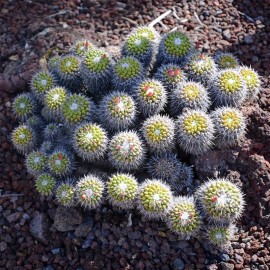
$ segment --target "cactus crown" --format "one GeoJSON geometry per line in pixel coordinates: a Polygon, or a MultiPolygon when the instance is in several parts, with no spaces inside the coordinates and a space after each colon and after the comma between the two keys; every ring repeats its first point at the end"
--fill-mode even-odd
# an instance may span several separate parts
{"type": "Polygon", "coordinates": [[[43,173],[39,175],[36,180],[36,187],[39,193],[43,195],[47,196],[52,194],[56,184],[55,180],[53,176],[47,173],[43,173]]]}
{"type": "Polygon", "coordinates": [[[184,84],[184,86],[182,90],[184,99],[191,101],[198,99],[200,96],[200,89],[198,85],[198,84],[191,82],[184,84]]]}
{"type": "Polygon", "coordinates": [[[129,96],[125,94],[117,94],[119,95],[114,95],[110,101],[108,102],[107,107],[109,110],[111,115],[116,118],[123,119],[127,118],[128,117],[133,113],[135,109],[135,105],[133,99],[129,96]]]}
{"type": "Polygon", "coordinates": [[[52,75],[48,72],[46,71],[42,71],[38,73],[33,77],[32,84],[32,89],[39,94],[43,94],[47,91],[52,88],[54,84],[54,80],[52,75]]]}
{"type": "Polygon", "coordinates": [[[85,118],[91,109],[92,111],[92,107],[89,101],[85,96],[78,94],[73,94],[68,97],[62,107],[62,111],[63,115],[67,122],[71,124],[75,124],[80,122],[85,119],[85,118]]]}
{"type": "Polygon", "coordinates": [[[77,183],[76,188],[77,199],[81,204],[83,206],[91,208],[96,207],[101,201],[103,195],[104,185],[101,180],[97,177],[93,175],[89,174],[83,178],[77,183]]]}
{"type": "Polygon", "coordinates": [[[143,54],[147,51],[148,51],[150,46],[150,42],[148,38],[141,36],[143,35],[138,34],[134,33],[136,34],[132,34],[126,38],[126,45],[128,52],[129,52],[134,55],[138,55],[143,54]]]}
{"type": "Polygon", "coordinates": [[[66,98],[67,94],[66,90],[62,87],[55,87],[48,91],[45,97],[45,103],[47,107],[48,108],[52,110],[60,109],[60,108],[64,102],[66,98]]]}
{"type": "Polygon", "coordinates": [[[250,68],[246,67],[242,67],[241,69],[240,67],[240,73],[242,76],[248,88],[249,89],[253,90],[260,86],[260,80],[258,75],[255,71],[250,68]]]}
{"type": "Polygon", "coordinates": [[[47,157],[43,152],[39,151],[33,151],[27,156],[26,163],[28,169],[30,169],[30,172],[39,172],[45,169],[47,165],[47,157]]]}
{"type": "Polygon", "coordinates": [[[172,64],[161,67],[162,69],[162,78],[160,78],[161,80],[165,82],[165,84],[175,84],[180,83],[183,81],[184,77],[183,70],[182,72],[181,68],[175,65],[170,65],[172,64]]]}
{"type": "Polygon", "coordinates": [[[66,56],[61,59],[59,63],[59,68],[61,72],[62,73],[66,74],[70,74],[77,73],[79,69],[80,63],[79,59],[77,57],[73,56],[69,55],[71,56],[66,56]]]}
{"type": "Polygon", "coordinates": [[[88,40],[83,40],[76,42],[73,49],[75,53],[79,56],[83,56],[88,52],[94,48],[93,44],[88,40]]]}
{"type": "Polygon", "coordinates": [[[15,145],[25,145],[29,144],[32,140],[33,138],[33,134],[31,130],[28,126],[24,125],[21,125],[15,129],[12,134],[12,138],[15,145]]]}
{"type": "Polygon", "coordinates": [[[154,41],[157,37],[158,35],[154,29],[150,27],[144,26],[142,27],[138,27],[140,28],[135,29],[135,34],[137,34],[137,35],[148,39],[152,41],[154,41]]]}
{"type": "Polygon", "coordinates": [[[207,128],[207,120],[205,115],[195,111],[196,112],[192,112],[186,116],[183,122],[183,126],[186,133],[190,135],[195,136],[204,132],[207,128]]]}
{"type": "Polygon", "coordinates": [[[19,94],[14,100],[12,105],[14,113],[15,113],[17,117],[22,118],[24,118],[28,116],[34,112],[34,101],[30,94],[19,94]]]}
{"type": "Polygon", "coordinates": [[[56,197],[58,201],[61,205],[68,206],[72,206],[74,203],[75,190],[73,186],[73,185],[68,182],[64,183],[61,183],[58,187],[56,191],[56,197]]]}
{"type": "Polygon", "coordinates": [[[126,174],[119,174],[119,173],[111,176],[108,183],[108,192],[110,197],[114,200],[118,202],[125,202],[130,201],[135,199],[137,192],[138,185],[135,179],[135,178],[130,175],[126,174]]]}
{"type": "Polygon", "coordinates": [[[104,72],[110,65],[111,61],[109,56],[108,53],[101,49],[92,49],[92,50],[86,53],[84,62],[89,71],[91,71],[97,73],[104,72]]]}
{"type": "Polygon", "coordinates": [[[196,74],[202,75],[205,73],[211,72],[215,64],[213,59],[209,56],[203,55],[200,55],[199,58],[195,57],[189,64],[190,69],[196,74]]]}
{"type": "Polygon", "coordinates": [[[240,128],[241,124],[241,119],[238,113],[234,110],[228,110],[224,112],[223,112],[220,117],[221,117],[221,122],[224,127],[228,129],[233,130],[240,128]]]}
{"type": "Polygon", "coordinates": [[[67,174],[70,170],[71,166],[71,161],[67,153],[63,151],[59,150],[57,150],[49,156],[48,164],[51,172],[56,175],[63,175],[67,174]]]}
{"type": "Polygon", "coordinates": [[[199,228],[201,223],[199,214],[195,207],[194,201],[193,198],[183,197],[178,197],[173,204],[171,210],[170,208],[169,217],[170,225],[169,225],[173,231],[179,234],[188,234],[196,232],[199,228]]]}
{"type": "Polygon", "coordinates": [[[191,44],[187,36],[182,33],[178,32],[172,32],[168,34],[167,35],[164,41],[164,45],[166,49],[167,52],[172,55],[175,56],[179,57],[184,56],[188,53],[191,47],[191,44]]]}
{"type": "Polygon", "coordinates": [[[148,102],[153,103],[159,102],[162,96],[162,88],[161,84],[157,81],[153,80],[148,80],[150,81],[145,81],[140,84],[139,87],[139,96],[144,100],[148,102]]]}
{"type": "Polygon", "coordinates": [[[241,90],[242,86],[242,80],[239,74],[236,72],[232,70],[228,70],[221,73],[219,79],[219,84],[222,90],[227,94],[234,93],[241,90]]]}
{"type": "Polygon", "coordinates": [[[95,152],[96,151],[102,146],[107,139],[105,131],[100,127],[96,124],[92,124],[88,123],[90,124],[84,124],[78,127],[76,131],[75,132],[75,140],[78,147],[87,151],[95,152]]]}
{"type": "Polygon", "coordinates": [[[221,69],[236,68],[238,65],[238,59],[237,61],[236,57],[229,53],[220,53],[216,56],[216,60],[219,67],[221,69]]]}
{"type": "Polygon", "coordinates": [[[117,62],[117,63],[115,67],[116,74],[122,79],[129,79],[138,76],[140,73],[141,67],[139,61],[134,58],[130,57],[126,57],[121,59],[117,62]]]}

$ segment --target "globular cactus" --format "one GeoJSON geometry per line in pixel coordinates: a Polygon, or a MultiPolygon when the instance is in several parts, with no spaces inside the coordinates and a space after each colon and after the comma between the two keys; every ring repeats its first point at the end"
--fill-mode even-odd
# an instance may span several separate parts
{"type": "Polygon", "coordinates": [[[143,74],[143,69],[142,65],[137,59],[133,57],[127,56],[128,57],[121,58],[115,65],[113,69],[113,74],[112,81],[114,89],[119,91],[130,92],[134,86],[138,85],[144,77],[143,74]]]}
{"type": "Polygon", "coordinates": [[[99,105],[99,120],[102,125],[107,129],[111,131],[120,131],[125,129],[133,125],[136,118],[136,108],[134,100],[131,96],[123,92],[115,91],[108,95],[104,96],[99,105]]]}
{"type": "Polygon", "coordinates": [[[80,75],[80,65],[81,61],[80,58],[74,55],[68,55],[61,57],[61,58],[58,63],[56,70],[57,77],[61,84],[63,85],[70,90],[77,91],[79,90],[82,85],[80,75]]]}
{"type": "Polygon", "coordinates": [[[20,152],[24,154],[26,154],[33,150],[36,146],[37,140],[36,133],[33,129],[28,126],[24,124],[22,124],[13,130],[11,136],[14,147],[20,152]]]}
{"type": "Polygon", "coordinates": [[[214,59],[219,69],[226,69],[237,68],[239,66],[239,62],[237,58],[231,53],[225,52],[218,52],[214,57],[214,59]]]}
{"type": "Polygon", "coordinates": [[[59,204],[67,207],[71,207],[75,205],[75,187],[73,183],[74,182],[72,179],[68,179],[63,182],[57,185],[59,186],[56,187],[56,191],[55,193],[56,199],[59,204]]]}
{"type": "Polygon", "coordinates": [[[158,53],[157,62],[160,63],[166,64],[168,63],[183,64],[188,60],[192,52],[192,45],[188,37],[184,34],[180,32],[176,31],[172,32],[170,32],[165,35],[162,39],[159,45],[159,49],[158,53]]]}
{"type": "Polygon", "coordinates": [[[25,120],[31,116],[36,112],[36,102],[34,98],[31,93],[23,93],[16,96],[12,104],[12,109],[15,116],[21,120],[25,120]]]}
{"type": "Polygon", "coordinates": [[[216,248],[227,249],[230,245],[230,241],[236,231],[235,225],[231,223],[227,224],[214,223],[209,225],[205,228],[205,234],[204,232],[205,237],[212,245],[218,247],[216,248]]]}
{"type": "Polygon", "coordinates": [[[44,113],[46,113],[46,115],[44,115],[45,119],[51,120],[49,119],[55,119],[60,120],[62,115],[61,113],[61,109],[66,100],[68,93],[66,89],[62,87],[55,87],[51,89],[46,93],[44,101],[45,105],[44,109],[44,113]]]}
{"type": "Polygon", "coordinates": [[[91,162],[99,160],[104,157],[105,153],[107,149],[108,140],[106,131],[98,125],[93,123],[83,123],[76,128],[73,137],[73,148],[77,154],[79,156],[86,160],[91,162]]]}
{"type": "Polygon", "coordinates": [[[37,99],[42,102],[45,94],[46,92],[55,86],[56,82],[55,78],[54,77],[51,72],[45,71],[40,71],[33,76],[32,79],[30,86],[32,92],[37,99]]]}
{"type": "Polygon", "coordinates": [[[140,35],[142,34],[135,33],[131,33],[126,39],[123,46],[122,51],[123,56],[131,56],[135,58],[140,61],[145,69],[151,68],[154,62],[156,53],[156,49],[153,42],[152,42],[147,38],[140,35]]]}
{"type": "Polygon", "coordinates": [[[226,107],[221,107],[212,112],[211,116],[213,121],[215,124],[215,145],[221,148],[226,147],[232,146],[238,144],[243,138],[245,134],[246,125],[245,118],[240,110],[236,108],[226,107]]]}
{"type": "Polygon", "coordinates": [[[95,48],[86,53],[83,61],[81,67],[81,75],[84,82],[89,92],[93,94],[96,99],[100,99],[102,96],[109,89],[112,72],[112,66],[111,59],[109,55],[105,50],[101,49],[95,48]]]}
{"type": "Polygon", "coordinates": [[[190,80],[201,83],[206,87],[210,86],[212,81],[214,77],[217,72],[217,67],[215,63],[213,58],[204,54],[197,55],[195,54],[190,60],[187,65],[185,70],[190,80]]]}
{"type": "Polygon", "coordinates": [[[217,178],[219,179],[210,180],[201,185],[196,192],[196,199],[202,211],[207,218],[215,222],[222,222],[227,223],[233,221],[241,216],[244,206],[244,202],[243,195],[239,187],[234,184],[228,180],[221,178],[217,178]]]}
{"type": "Polygon", "coordinates": [[[174,139],[175,135],[175,125],[173,120],[167,116],[156,115],[151,117],[150,117],[143,122],[142,129],[143,136],[147,144],[150,151],[153,152],[160,153],[169,151],[173,149],[175,145],[174,139]]]}
{"type": "Polygon", "coordinates": [[[56,78],[57,75],[57,71],[56,73],[57,67],[59,64],[61,57],[57,55],[52,57],[48,60],[48,69],[52,75],[53,74],[56,78]]]}
{"type": "Polygon", "coordinates": [[[148,39],[156,44],[158,43],[160,39],[160,35],[153,27],[145,26],[140,26],[136,28],[131,32],[131,34],[135,34],[137,35],[148,39]]]}
{"type": "Polygon", "coordinates": [[[72,46],[70,51],[76,55],[80,57],[83,57],[89,52],[96,47],[94,45],[90,40],[79,40],[72,46]]]}
{"type": "Polygon", "coordinates": [[[183,239],[188,239],[198,235],[202,224],[202,220],[199,212],[196,208],[195,202],[193,197],[186,197],[180,196],[175,198],[174,199],[172,205],[167,216],[166,217],[166,221],[167,225],[172,231],[178,235],[183,239]]]}
{"type": "Polygon", "coordinates": [[[68,125],[72,126],[77,125],[83,122],[84,121],[89,121],[93,120],[96,107],[93,101],[89,98],[81,94],[72,94],[67,97],[64,104],[62,105],[61,110],[62,115],[65,123],[68,125]]]}
{"type": "Polygon", "coordinates": [[[119,207],[121,209],[131,209],[134,207],[136,198],[137,196],[138,189],[138,185],[137,181],[134,176],[133,176],[129,174],[117,173],[118,174],[113,174],[109,179],[107,185],[107,193],[108,193],[107,197],[110,203],[115,206],[119,207]]]}
{"type": "Polygon", "coordinates": [[[73,155],[72,155],[67,151],[63,149],[59,148],[61,149],[55,149],[48,159],[48,165],[50,172],[54,175],[59,177],[63,177],[69,175],[72,171],[74,168],[73,155]]]}
{"type": "Polygon", "coordinates": [[[53,194],[55,186],[56,186],[56,181],[54,177],[50,174],[45,172],[38,175],[35,181],[36,188],[37,190],[41,195],[48,196],[53,194]]]}
{"type": "Polygon", "coordinates": [[[158,113],[162,111],[164,108],[166,104],[167,100],[167,93],[165,89],[162,84],[158,81],[153,79],[146,79],[148,80],[143,80],[135,89],[135,95],[138,106],[140,111],[144,117],[147,117],[158,113]]]}
{"type": "Polygon", "coordinates": [[[48,158],[46,154],[40,151],[33,151],[27,155],[26,158],[26,167],[28,172],[34,175],[40,174],[41,173],[46,170],[47,166],[47,162],[48,158]]]}
{"type": "Polygon", "coordinates": [[[112,65],[114,65],[119,59],[120,61],[121,55],[121,47],[119,46],[108,46],[106,49],[110,56],[112,61],[112,65]]]}
{"type": "Polygon", "coordinates": [[[186,76],[182,69],[179,65],[173,64],[164,64],[159,67],[154,75],[154,78],[159,81],[165,86],[167,91],[169,92],[172,88],[175,88],[178,84],[183,82],[186,80],[186,76]]]}
{"type": "Polygon", "coordinates": [[[181,149],[188,153],[195,155],[199,155],[204,153],[208,151],[212,147],[213,143],[214,135],[214,126],[210,117],[205,112],[198,110],[188,110],[179,116],[176,122],[177,137],[178,143],[181,149]]]}
{"type": "Polygon", "coordinates": [[[109,144],[108,150],[108,154],[109,160],[113,167],[120,170],[134,170],[138,168],[143,164],[145,157],[145,153],[144,146],[142,142],[136,132],[128,131],[123,131],[125,132],[120,132],[114,136],[111,140],[109,144]]]}
{"type": "Polygon", "coordinates": [[[257,72],[251,68],[249,67],[243,66],[239,68],[239,72],[241,75],[246,85],[247,91],[247,95],[246,99],[249,101],[256,99],[260,90],[261,85],[261,81],[259,76],[257,72]]]}
{"type": "Polygon", "coordinates": [[[193,183],[193,171],[191,167],[179,161],[179,160],[175,154],[169,152],[167,153],[163,153],[159,155],[153,155],[147,163],[147,170],[152,177],[157,179],[161,179],[167,182],[175,193],[181,192],[184,187],[192,187],[193,183]]]}
{"type": "Polygon", "coordinates": [[[232,106],[236,107],[241,105],[244,101],[246,97],[247,93],[247,89],[243,79],[239,72],[234,69],[226,69],[217,73],[217,74],[213,81],[212,87],[210,88],[210,92],[212,100],[215,106],[232,106]]]}
{"type": "Polygon", "coordinates": [[[91,209],[96,208],[102,203],[104,190],[105,187],[104,184],[100,178],[94,175],[90,174],[89,174],[78,180],[75,188],[76,190],[76,198],[80,205],[86,208],[91,209]]]}
{"type": "Polygon", "coordinates": [[[170,188],[165,184],[159,180],[155,179],[151,180],[147,179],[139,187],[137,203],[137,206],[140,213],[147,218],[152,219],[160,219],[158,218],[164,219],[168,213],[170,209],[172,202],[172,194],[170,188]]]}
{"type": "Polygon", "coordinates": [[[195,82],[191,81],[187,81],[180,84],[175,88],[171,91],[170,98],[170,111],[173,116],[179,116],[183,110],[185,108],[190,109],[201,110],[206,112],[210,106],[210,99],[208,95],[208,93],[202,84],[195,82]]]}

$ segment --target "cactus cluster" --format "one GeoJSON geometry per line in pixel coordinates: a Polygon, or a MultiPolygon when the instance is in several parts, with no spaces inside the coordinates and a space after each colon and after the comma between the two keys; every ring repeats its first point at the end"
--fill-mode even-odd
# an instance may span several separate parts
{"type": "Polygon", "coordinates": [[[12,131],[11,138],[16,149],[26,156],[26,165],[28,172],[34,175],[37,191],[44,196],[55,196],[58,203],[67,207],[78,205],[90,209],[97,208],[106,200],[116,208],[128,210],[136,207],[142,215],[150,219],[163,219],[171,230],[183,238],[203,235],[213,244],[219,246],[227,243],[233,231],[233,222],[242,214],[244,203],[243,196],[239,188],[227,179],[212,179],[198,187],[194,194],[194,176],[198,177],[192,166],[190,157],[204,154],[215,146],[222,149],[238,144],[244,139],[246,128],[246,120],[240,109],[244,102],[254,100],[258,95],[261,83],[259,75],[252,68],[241,65],[234,55],[227,53],[218,53],[212,56],[197,51],[186,34],[176,31],[161,36],[151,27],[143,26],[135,29],[128,35],[121,48],[113,46],[107,48],[99,48],[88,39],[77,41],[65,55],[57,55],[50,59],[46,70],[40,70],[33,76],[30,87],[31,92],[18,95],[12,105],[13,112],[21,124],[12,131]],[[97,175],[89,169],[85,174],[85,168],[95,168],[105,171],[108,177],[97,175]]]}

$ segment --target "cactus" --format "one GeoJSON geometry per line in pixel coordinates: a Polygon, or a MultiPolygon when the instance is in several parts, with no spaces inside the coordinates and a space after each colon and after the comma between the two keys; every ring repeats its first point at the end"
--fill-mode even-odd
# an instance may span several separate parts
{"type": "Polygon", "coordinates": [[[52,75],[53,74],[56,78],[57,75],[57,71],[56,73],[57,67],[59,64],[61,57],[57,55],[52,57],[48,60],[48,69],[52,75]]]}
{"type": "Polygon", "coordinates": [[[84,177],[80,179],[79,180],[76,185],[75,190],[76,188],[76,198],[80,205],[86,208],[91,209],[96,208],[101,204],[103,199],[104,185],[102,181],[97,177],[91,174],[89,174],[84,177]]]}
{"type": "Polygon", "coordinates": [[[177,193],[182,191],[183,187],[192,187],[193,177],[193,171],[191,167],[179,161],[176,154],[168,153],[163,153],[160,155],[153,155],[149,160],[146,167],[150,175],[154,178],[161,179],[165,181],[170,185],[171,189],[177,193]]]}
{"type": "Polygon", "coordinates": [[[38,115],[34,115],[30,117],[25,121],[26,122],[24,123],[32,129],[36,131],[37,131],[43,128],[45,124],[44,123],[43,119],[39,116],[38,115]]]}
{"type": "Polygon", "coordinates": [[[156,49],[154,45],[148,38],[144,37],[137,33],[134,33],[129,35],[124,43],[122,50],[122,51],[123,56],[131,56],[135,58],[140,61],[145,69],[146,69],[150,68],[154,61],[156,52],[156,49]]]}
{"type": "Polygon", "coordinates": [[[249,101],[253,101],[251,100],[256,99],[260,90],[261,84],[260,78],[257,72],[251,68],[245,66],[241,66],[243,67],[240,67],[239,72],[241,75],[246,85],[247,91],[247,100],[249,101]]]}
{"type": "Polygon", "coordinates": [[[40,147],[39,150],[47,155],[50,155],[53,151],[55,146],[54,143],[53,143],[50,141],[43,141],[43,142],[40,147]]]}
{"type": "Polygon", "coordinates": [[[245,119],[241,111],[235,108],[225,107],[221,107],[212,112],[211,116],[214,124],[215,122],[215,144],[221,148],[235,145],[239,143],[244,136],[246,127],[245,119]]]}
{"type": "Polygon", "coordinates": [[[166,116],[156,115],[145,120],[142,126],[142,131],[144,139],[145,139],[150,151],[153,152],[159,153],[169,151],[173,149],[174,147],[174,138],[175,126],[173,120],[166,116]]]}
{"type": "Polygon", "coordinates": [[[31,89],[34,95],[38,100],[42,102],[44,97],[44,94],[53,87],[55,86],[56,81],[54,77],[50,72],[46,71],[40,71],[33,76],[31,83],[31,89]]]}
{"type": "Polygon", "coordinates": [[[125,132],[120,132],[114,136],[111,140],[109,144],[108,154],[109,160],[113,167],[117,169],[124,170],[134,170],[138,168],[142,165],[145,158],[144,146],[136,132],[128,131],[123,131],[125,132]]]}
{"type": "Polygon", "coordinates": [[[238,59],[231,53],[219,52],[214,57],[214,59],[219,69],[226,69],[237,68],[239,65],[238,59]]]}
{"type": "Polygon", "coordinates": [[[82,86],[80,76],[80,65],[81,61],[80,58],[74,55],[67,55],[63,57],[62,57],[59,62],[56,69],[56,73],[58,78],[62,85],[66,87],[70,90],[78,91],[81,87],[82,86]]]}
{"type": "Polygon", "coordinates": [[[176,88],[171,91],[170,98],[170,111],[173,116],[177,116],[181,113],[184,108],[201,110],[206,112],[210,106],[210,99],[206,90],[202,84],[190,81],[186,82],[184,82],[178,85],[177,86],[176,88]]]}
{"type": "Polygon", "coordinates": [[[83,57],[89,52],[93,49],[95,48],[92,42],[88,40],[80,40],[76,42],[75,43],[71,48],[71,52],[78,56],[83,57]]]}
{"type": "Polygon", "coordinates": [[[46,154],[40,151],[33,151],[26,156],[26,167],[28,172],[34,175],[36,175],[42,173],[47,167],[47,162],[48,158],[47,158],[46,154]]]}
{"type": "Polygon", "coordinates": [[[102,94],[106,93],[106,92],[110,85],[111,75],[112,70],[111,61],[109,54],[105,50],[101,49],[92,49],[91,51],[87,52],[81,66],[81,72],[83,80],[89,92],[93,94],[98,99],[100,99],[102,94]]]}
{"type": "Polygon", "coordinates": [[[158,32],[152,27],[146,26],[142,26],[135,28],[131,33],[131,34],[135,34],[142,37],[146,38],[153,42],[157,44],[159,42],[160,36],[158,32]]]}
{"type": "Polygon", "coordinates": [[[55,187],[56,186],[56,182],[54,177],[51,174],[47,173],[41,173],[41,174],[37,176],[35,183],[37,191],[42,195],[47,196],[52,195],[55,187]]]}
{"type": "Polygon", "coordinates": [[[180,196],[175,198],[166,219],[167,226],[174,232],[179,235],[184,239],[188,239],[192,236],[198,235],[201,226],[202,220],[201,222],[201,217],[195,205],[194,198],[192,197],[184,197],[180,196]]]}
{"type": "Polygon", "coordinates": [[[186,62],[189,58],[191,54],[192,50],[192,45],[190,41],[187,36],[180,32],[176,31],[172,32],[170,32],[165,35],[162,39],[159,45],[159,50],[157,60],[158,63],[162,63],[165,64],[169,63],[182,64],[186,62]]]}
{"type": "Polygon", "coordinates": [[[44,101],[45,101],[45,108],[47,115],[45,118],[50,119],[57,118],[55,119],[60,119],[61,115],[61,108],[62,106],[65,102],[68,94],[66,89],[62,87],[56,87],[51,89],[46,93],[44,101]]]}
{"type": "Polygon", "coordinates": [[[120,131],[125,129],[129,127],[134,123],[136,116],[136,110],[135,103],[132,97],[127,94],[123,92],[113,92],[110,94],[105,96],[101,101],[99,107],[99,120],[105,128],[111,131],[120,131]]]}
{"type": "Polygon", "coordinates": [[[31,94],[29,93],[23,93],[18,95],[17,95],[12,104],[12,109],[15,116],[21,120],[25,120],[35,113],[36,109],[36,104],[35,100],[31,94]]]}
{"type": "Polygon", "coordinates": [[[244,202],[243,195],[240,189],[234,184],[228,180],[222,178],[213,180],[210,180],[200,186],[196,192],[196,198],[199,204],[201,209],[206,216],[206,217],[215,222],[230,222],[240,217],[244,207],[244,202]]]}
{"type": "Polygon", "coordinates": [[[159,81],[165,86],[167,91],[171,90],[171,89],[176,87],[179,83],[181,83],[185,81],[186,77],[181,67],[175,64],[165,64],[160,66],[154,75],[154,78],[159,81]]]}
{"type": "Polygon", "coordinates": [[[71,173],[73,169],[73,157],[68,152],[63,149],[57,149],[53,151],[53,152],[49,157],[48,161],[48,165],[51,173],[56,176],[62,177],[67,175],[71,173]]]}
{"type": "Polygon", "coordinates": [[[170,188],[165,184],[159,180],[156,179],[150,180],[149,179],[143,182],[139,187],[137,205],[139,210],[141,214],[147,218],[152,219],[157,219],[159,218],[164,219],[168,213],[171,206],[172,200],[172,194],[170,188]]]}
{"type": "Polygon", "coordinates": [[[198,110],[189,110],[180,115],[176,123],[177,136],[179,147],[186,152],[194,155],[198,155],[202,154],[206,152],[211,148],[213,144],[214,134],[214,127],[211,119],[205,112],[198,110]]]}
{"type": "Polygon", "coordinates": [[[236,230],[235,226],[232,224],[226,225],[228,224],[210,224],[205,230],[205,236],[211,244],[218,247],[219,248],[225,248],[230,245],[230,242],[229,242],[232,238],[233,235],[236,230]]]}
{"type": "Polygon", "coordinates": [[[243,78],[237,70],[229,69],[225,69],[227,70],[220,71],[217,75],[213,81],[213,84],[210,90],[212,100],[215,106],[232,106],[236,107],[241,105],[244,101],[247,94],[247,90],[243,78]]]}
{"type": "Polygon", "coordinates": [[[113,175],[109,178],[107,185],[107,187],[108,199],[112,205],[114,205],[120,208],[121,209],[130,209],[134,207],[136,197],[137,197],[138,184],[137,181],[134,176],[133,176],[129,174],[118,173],[113,175]]]}
{"type": "Polygon", "coordinates": [[[68,179],[58,185],[56,189],[56,196],[57,202],[61,205],[68,207],[74,206],[75,204],[75,188],[72,180],[68,179]]]}
{"type": "Polygon", "coordinates": [[[76,125],[81,123],[84,121],[89,121],[93,119],[96,106],[95,105],[91,99],[83,95],[79,94],[73,94],[69,96],[68,96],[66,100],[61,109],[62,109],[62,113],[65,123],[72,126],[72,125],[76,125]]]}
{"type": "Polygon", "coordinates": [[[106,131],[96,124],[87,123],[83,123],[77,127],[74,133],[73,142],[73,147],[78,156],[79,156],[91,162],[94,161],[98,160],[104,156],[107,149],[107,145],[108,141],[106,131]]]}
{"type": "Polygon", "coordinates": [[[161,83],[159,81],[151,79],[146,79],[148,80],[143,80],[135,89],[136,100],[138,104],[139,109],[143,116],[147,117],[158,113],[162,111],[164,108],[166,104],[167,100],[167,94],[165,89],[161,83]]]}
{"type": "Polygon", "coordinates": [[[61,124],[55,123],[50,123],[46,125],[43,131],[43,136],[45,140],[51,141],[56,140],[62,135],[63,135],[63,130],[61,124]]]}
{"type": "Polygon", "coordinates": [[[212,57],[202,54],[198,55],[193,56],[187,65],[186,71],[188,76],[190,80],[201,83],[206,87],[210,86],[212,81],[214,77],[217,72],[217,67],[212,57]]]}
{"type": "Polygon", "coordinates": [[[130,92],[134,86],[138,85],[143,78],[143,69],[141,64],[136,58],[128,56],[128,57],[121,58],[115,65],[113,71],[113,75],[112,82],[115,89],[121,91],[130,92]]]}
{"type": "Polygon", "coordinates": [[[24,124],[22,124],[13,130],[13,131],[11,136],[14,147],[20,152],[24,154],[26,154],[33,150],[35,148],[36,144],[36,135],[33,129],[32,129],[28,126],[24,124]]]}

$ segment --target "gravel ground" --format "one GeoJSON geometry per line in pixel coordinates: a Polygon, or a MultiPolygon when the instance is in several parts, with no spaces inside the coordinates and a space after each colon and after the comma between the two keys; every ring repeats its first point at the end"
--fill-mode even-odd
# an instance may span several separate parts
{"type": "MultiPolygon", "coordinates": [[[[201,0],[190,1],[184,0],[177,4],[172,1],[137,0],[139,1],[73,0],[67,1],[53,0],[19,1],[11,0],[0,2],[0,128],[0,192],[0,269],[47,269],[161,269],[165,270],[176,269],[270,269],[270,263],[270,134],[270,91],[269,87],[270,71],[270,0],[239,0],[235,1],[201,0]],[[234,52],[244,64],[250,65],[257,70],[262,77],[264,87],[257,102],[244,107],[243,111],[249,120],[247,137],[242,146],[222,151],[215,150],[192,160],[199,182],[214,175],[229,176],[242,187],[246,196],[247,205],[243,217],[238,223],[238,232],[232,242],[232,248],[226,252],[214,249],[198,239],[187,241],[181,241],[167,230],[164,223],[144,221],[134,210],[130,220],[129,213],[118,213],[107,204],[97,211],[87,212],[75,208],[67,212],[50,198],[43,198],[38,195],[34,187],[33,179],[24,169],[24,159],[13,149],[9,135],[16,123],[11,111],[11,102],[17,92],[26,90],[32,73],[45,63],[46,59],[52,52],[65,50],[71,42],[84,36],[90,37],[98,44],[103,46],[119,44],[135,24],[146,24],[159,15],[174,6],[180,19],[171,16],[162,21],[171,29],[178,25],[179,30],[186,32],[203,51],[210,53],[220,50],[234,52]],[[19,194],[12,197],[8,194],[19,194]],[[194,14],[198,15],[199,21],[194,14]]],[[[156,30],[163,31],[162,27],[157,25],[156,30]]]]}

